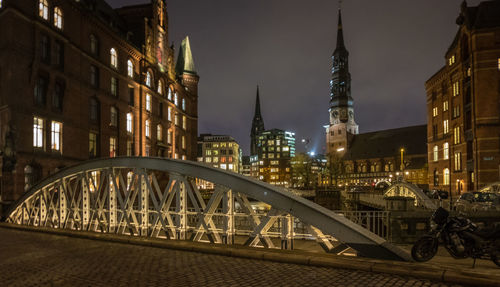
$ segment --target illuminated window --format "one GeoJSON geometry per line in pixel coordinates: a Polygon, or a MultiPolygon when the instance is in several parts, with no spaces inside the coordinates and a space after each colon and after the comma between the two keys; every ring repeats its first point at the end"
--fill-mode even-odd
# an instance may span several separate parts
{"type": "Polygon", "coordinates": [[[448,59],[448,63],[450,66],[454,64],[455,62],[455,55],[453,55],[448,59]]]}
{"type": "Polygon", "coordinates": [[[116,155],[117,143],[117,138],[115,137],[110,137],[110,152],[109,156],[112,157],[116,157],[117,153],[116,155]]]}
{"type": "Polygon", "coordinates": [[[126,128],[128,133],[132,133],[133,131],[133,117],[132,113],[127,113],[127,117],[126,128]]]}
{"type": "Polygon", "coordinates": [[[151,87],[152,80],[151,73],[148,71],[146,74],[146,83],[145,81],[146,86],[151,87]]]}
{"type": "Polygon", "coordinates": [[[438,161],[438,154],[439,154],[438,150],[438,146],[436,146],[438,145],[434,146],[433,151],[433,161],[436,162],[438,161]]]}
{"type": "Polygon", "coordinates": [[[234,165],[233,164],[229,164],[228,167],[229,170],[233,170],[234,169],[234,165]]]}
{"type": "Polygon", "coordinates": [[[111,77],[111,90],[110,88],[111,94],[112,96],[117,97],[118,95],[118,79],[114,77],[111,77]]]}
{"type": "Polygon", "coordinates": [[[228,169],[227,168],[227,165],[225,164],[220,164],[220,168],[224,170],[228,169]]]}
{"type": "Polygon", "coordinates": [[[90,50],[93,55],[97,55],[98,54],[99,46],[98,40],[94,34],[90,35],[90,50]]]}
{"type": "Polygon", "coordinates": [[[33,146],[39,148],[43,148],[43,144],[44,140],[43,141],[44,131],[44,120],[38,117],[34,117],[33,128],[33,146]]]}
{"type": "Polygon", "coordinates": [[[448,111],[449,107],[448,101],[444,101],[443,104],[443,111],[448,111]]]}
{"type": "Polygon", "coordinates": [[[128,77],[133,78],[134,74],[134,69],[133,62],[129,59],[127,62],[127,73],[128,77]]]}
{"type": "Polygon", "coordinates": [[[282,151],[285,152],[289,151],[289,148],[290,147],[286,146],[282,148],[282,151]]]}
{"type": "Polygon", "coordinates": [[[162,82],[160,79],[158,82],[157,89],[157,93],[161,95],[163,95],[163,87],[162,82]]]}
{"type": "Polygon", "coordinates": [[[98,134],[90,132],[92,133],[89,133],[89,156],[92,157],[96,157],[97,155],[97,135],[98,134]]]}
{"type": "Polygon", "coordinates": [[[460,133],[460,127],[455,127],[454,130],[454,144],[459,144],[461,142],[460,133]]]}
{"type": "Polygon", "coordinates": [[[161,142],[163,141],[162,125],[160,124],[158,124],[157,127],[157,140],[161,142]]]}
{"type": "Polygon", "coordinates": [[[133,171],[132,173],[131,171],[127,173],[127,190],[129,190],[133,187],[131,186],[133,179],[133,171]]]}
{"type": "Polygon", "coordinates": [[[450,183],[450,172],[448,168],[445,168],[443,171],[443,185],[449,185],[450,183]]]}
{"type": "Polygon", "coordinates": [[[150,112],[151,112],[152,103],[150,102],[152,101],[151,96],[150,94],[146,94],[146,110],[150,112]]]}
{"type": "Polygon", "coordinates": [[[459,82],[457,81],[453,83],[453,96],[458,96],[459,94],[459,82]]]}
{"type": "Polygon", "coordinates": [[[448,158],[449,160],[449,145],[447,142],[443,144],[443,159],[447,160],[448,158]]]}
{"type": "Polygon", "coordinates": [[[119,126],[118,125],[118,112],[116,107],[111,107],[110,110],[110,126],[115,127],[119,126]]]}
{"type": "Polygon", "coordinates": [[[186,109],[186,103],[185,99],[182,99],[182,110],[185,111],[186,109]]]}
{"type": "Polygon", "coordinates": [[[115,49],[116,48],[111,48],[110,51],[110,63],[112,67],[117,68],[118,64],[118,58],[117,53],[115,49]]]}
{"type": "Polygon", "coordinates": [[[168,130],[168,136],[167,140],[168,144],[171,144],[172,142],[172,131],[170,130],[168,130]]]}
{"type": "Polygon", "coordinates": [[[454,106],[453,109],[453,118],[456,118],[460,117],[460,105],[456,105],[458,106],[454,106]]]}
{"type": "Polygon", "coordinates": [[[63,15],[62,11],[60,7],[55,7],[54,10],[54,27],[55,25],[58,29],[62,29],[63,27],[63,15]]]}
{"type": "Polygon", "coordinates": [[[146,120],[145,123],[145,136],[149,138],[151,134],[150,128],[151,129],[150,125],[150,121],[148,120],[146,120]]]}
{"type": "Polygon", "coordinates": [[[177,107],[178,105],[178,96],[176,92],[174,95],[174,103],[177,107]]]}
{"type": "Polygon", "coordinates": [[[448,120],[444,120],[443,122],[443,126],[444,130],[443,129],[444,134],[450,133],[449,132],[449,122],[448,120]]]}
{"type": "Polygon", "coordinates": [[[182,136],[181,141],[181,145],[182,149],[186,149],[186,141],[185,136],[182,136]]]}
{"type": "Polygon", "coordinates": [[[435,107],[433,109],[433,117],[439,116],[438,115],[438,109],[439,108],[435,107]]]}
{"type": "Polygon", "coordinates": [[[168,112],[167,115],[168,121],[172,121],[172,107],[169,106],[168,108],[168,112]]]}
{"type": "Polygon", "coordinates": [[[2,8],[2,0],[0,0],[0,8],[2,8]]]}
{"type": "Polygon", "coordinates": [[[173,88],[169,87],[168,92],[168,100],[172,100],[172,89],[173,88]]]}
{"type": "Polygon", "coordinates": [[[455,171],[460,171],[461,169],[461,153],[459,152],[455,152],[454,157],[454,165],[455,171]]]}
{"type": "Polygon", "coordinates": [[[175,115],[174,119],[175,119],[174,123],[177,127],[179,124],[179,115],[175,115]]]}
{"type": "Polygon", "coordinates": [[[500,58],[498,58],[498,69],[500,72],[500,58]]]}
{"type": "Polygon", "coordinates": [[[39,0],[39,16],[46,20],[50,19],[49,18],[49,6],[47,0],[39,0]]]}
{"type": "Polygon", "coordinates": [[[207,157],[206,159],[205,157],[205,162],[207,163],[211,163],[212,162],[212,158],[211,157],[207,157]]]}
{"type": "Polygon", "coordinates": [[[187,120],[186,116],[182,116],[182,127],[185,131],[187,127],[187,120]]]}
{"type": "Polygon", "coordinates": [[[182,160],[186,160],[188,158],[184,155],[182,155],[182,160]]]}

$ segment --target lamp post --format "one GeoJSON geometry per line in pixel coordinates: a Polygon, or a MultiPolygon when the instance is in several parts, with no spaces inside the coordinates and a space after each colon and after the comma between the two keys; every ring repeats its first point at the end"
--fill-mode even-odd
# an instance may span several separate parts
{"type": "Polygon", "coordinates": [[[401,160],[400,169],[402,173],[404,170],[404,150],[405,152],[404,148],[401,148],[400,150],[401,156],[401,160]]]}

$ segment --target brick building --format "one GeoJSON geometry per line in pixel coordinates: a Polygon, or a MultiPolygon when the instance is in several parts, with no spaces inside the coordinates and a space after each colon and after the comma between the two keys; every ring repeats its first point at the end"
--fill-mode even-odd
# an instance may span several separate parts
{"type": "Polygon", "coordinates": [[[466,191],[474,191],[489,183],[500,181],[500,16],[500,1],[485,1],[474,7],[468,7],[464,0],[457,22],[459,27],[456,36],[445,54],[445,65],[426,82],[428,122],[428,139],[429,185],[458,194],[466,191]]]}
{"type": "Polygon", "coordinates": [[[113,9],[103,0],[29,0],[2,0],[0,10],[0,141],[2,170],[0,200],[6,202],[18,199],[31,184],[59,169],[91,158],[121,156],[157,156],[196,160],[197,130],[197,87],[199,78],[195,70],[188,37],[182,42],[177,63],[174,67],[174,50],[168,43],[168,18],[165,0],[152,0],[147,4],[113,9]]]}

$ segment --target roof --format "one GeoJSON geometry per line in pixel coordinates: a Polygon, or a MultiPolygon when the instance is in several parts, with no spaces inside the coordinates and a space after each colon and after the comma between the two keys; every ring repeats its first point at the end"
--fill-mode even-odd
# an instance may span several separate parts
{"type": "Polygon", "coordinates": [[[401,148],[405,148],[405,155],[427,155],[427,125],[420,125],[418,126],[413,126],[367,133],[354,135],[347,151],[344,156],[344,159],[349,160],[369,159],[399,156],[401,148]]]}
{"type": "Polygon", "coordinates": [[[471,27],[476,29],[487,28],[500,27],[500,1],[496,0],[494,1],[485,1],[481,2],[478,6],[474,7],[467,7],[466,21],[470,23],[471,27]]]}
{"type": "Polygon", "coordinates": [[[176,67],[176,71],[177,75],[188,74],[197,74],[196,71],[190,45],[189,37],[185,37],[187,38],[183,39],[181,44],[177,62],[176,67]]]}

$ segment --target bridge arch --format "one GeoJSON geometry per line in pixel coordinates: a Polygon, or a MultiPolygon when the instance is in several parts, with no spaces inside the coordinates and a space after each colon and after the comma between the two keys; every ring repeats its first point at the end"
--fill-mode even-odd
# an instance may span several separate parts
{"type": "Polygon", "coordinates": [[[281,233],[282,245],[289,243],[294,234],[292,217],[298,218],[327,252],[340,253],[349,247],[355,250],[360,256],[396,260],[411,260],[406,252],[340,215],[278,187],[234,173],[216,169],[200,163],[160,158],[120,157],[88,161],[62,170],[33,186],[12,208],[8,214],[7,222],[19,224],[153,237],[165,237],[171,239],[187,239],[199,241],[207,237],[210,242],[230,244],[234,242],[236,217],[235,202],[239,203],[249,219],[251,227],[245,244],[251,246],[274,247],[270,237],[272,226],[281,217],[281,233]],[[195,180],[204,180],[214,183],[216,187],[207,204],[196,187],[195,180]],[[248,197],[268,204],[272,207],[262,219],[249,204],[248,197]],[[221,217],[217,225],[217,216],[221,217]]]}
{"type": "Polygon", "coordinates": [[[415,185],[411,183],[405,182],[397,182],[390,186],[384,193],[384,197],[410,197],[415,199],[415,204],[424,208],[434,210],[437,208],[436,204],[426,195],[422,189],[415,185]]]}

